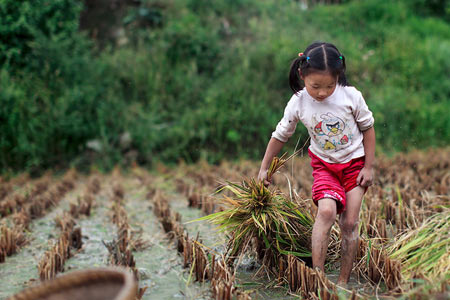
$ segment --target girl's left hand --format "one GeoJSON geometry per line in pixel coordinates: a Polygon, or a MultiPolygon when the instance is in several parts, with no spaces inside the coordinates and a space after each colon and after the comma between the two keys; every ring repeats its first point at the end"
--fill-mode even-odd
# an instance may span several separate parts
{"type": "Polygon", "coordinates": [[[372,185],[373,183],[374,176],[373,173],[373,168],[371,168],[363,167],[360,172],[356,180],[357,184],[363,187],[368,187],[372,185]]]}

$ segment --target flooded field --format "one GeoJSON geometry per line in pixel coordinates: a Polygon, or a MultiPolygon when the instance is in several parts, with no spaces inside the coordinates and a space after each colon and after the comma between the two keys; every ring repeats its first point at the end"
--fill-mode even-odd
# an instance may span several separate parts
{"type": "MultiPolygon", "coordinates": [[[[336,286],[340,254],[329,255],[326,275],[315,274],[308,264],[287,255],[279,268],[267,268],[258,257],[257,248],[252,248],[231,263],[226,256],[228,237],[226,233],[217,231],[215,225],[205,221],[193,221],[209,214],[228,209],[221,201],[222,194],[213,194],[218,186],[226,181],[239,182],[245,177],[256,176],[259,165],[252,162],[226,163],[216,166],[200,163],[171,169],[160,166],[151,171],[136,167],[125,170],[116,169],[109,174],[80,174],[72,169],[62,176],[47,175],[33,180],[24,175],[1,181],[0,200],[0,299],[6,299],[24,289],[67,272],[111,265],[126,266],[139,282],[139,298],[144,299],[305,299],[387,298],[424,299],[428,297],[449,297],[450,259],[449,213],[450,209],[450,157],[449,148],[426,152],[416,152],[391,158],[379,158],[376,174],[376,183],[365,195],[360,224],[360,240],[357,260],[349,285],[344,288],[336,286]],[[307,290],[305,285],[319,287],[319,291],[307,290]],[[301,274],[306,274],[311,281],[307,282],[301,274]]],[[[300,198],[314,216],[315,208],[309,199],[312,180],[308,159],[300,157],[290,162],[274,179],[274,185],[296,204],[300,198]]],[[[339,237],[339,227],[335,226],[335,232],[339,237]]]]}

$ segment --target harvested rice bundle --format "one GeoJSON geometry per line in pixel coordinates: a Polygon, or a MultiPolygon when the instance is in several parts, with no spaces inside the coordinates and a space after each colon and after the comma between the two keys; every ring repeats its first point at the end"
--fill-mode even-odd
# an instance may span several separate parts
{"type": "Polygon", "coordinates": [[[402,266],[402,274],[405,279],[410,279],[418,276],[422,276],[432,282],[442,278],[450,273],[450,215],[447,210],[446,212],[436,214],[428,219],[420,226],[414,230],[401,234],[388,249],[389,256],[401,262],[402,266]]]}
{"type": "MultiPolygon", "coordinates": [[[[245,252],[251,245],[251,240],[256,240],[256,246],[260,258],[266,266],[276,267],[279,255],[293,255],[300,258],[311,257],[310,240],[314,220],[306,207],[287,199],[279,190],[268,187],[252,178],[244,180],[241,184],[229,183],[223,186],[218,192],[225,190],[231,192],[231,196],[223,195],[221,201],[225,205],[225,210],[200,218],[195,221],[207,220],[219,226],[220,230],[226,232],[230,235],[227,253],[231,259],[245,252]]],[[[276,171],[280,169],[296,153],[285,159],[285,154],[279,158],[274,158],[268,172],[269,180],[276,171]]]]}

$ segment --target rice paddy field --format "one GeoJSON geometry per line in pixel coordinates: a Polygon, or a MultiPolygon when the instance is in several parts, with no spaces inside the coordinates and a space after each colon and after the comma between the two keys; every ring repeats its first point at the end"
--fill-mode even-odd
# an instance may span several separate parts
{"type": "Polygon", "coordinates": [[[335,284],[339,270],[340,234],[337,222],[332,229],[325,274],[311,268],[309,237],[316,209],[310,198],[312,179],[309,159],[300,154],[286,162],[273,176],[273,183],[268,189],[250,179],[257,176],[260,162],[240,161],[212,165],[202,162],[192,165],[179,164],[175,169],[160,165],[150,171],[135,165],[123,170],[118,168],[107,174],[92,171],[89,175],[70,170],[61,175],[47,173],[38,178],[31,178],[25,174],[0,179],[0,299],[7,299],[26,288],[71,271],[113,265],[127,267],[139,282],[137,299],[450,299],[450,148],[445,148],[377,158],[376,181],[365,195],[360,217],[360,236],[356,261],[348,287],[340,287],[335,284]]]}

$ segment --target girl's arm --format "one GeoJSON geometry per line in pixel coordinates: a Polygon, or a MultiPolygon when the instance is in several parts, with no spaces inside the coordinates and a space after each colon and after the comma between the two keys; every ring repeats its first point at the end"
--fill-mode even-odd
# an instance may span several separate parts
{"type": "Polygon", "coordinates": [[[268,186],[270,183],[267,179],[267,173],[271,163],[273,159],[280,151],[285,143],[277,139],[272,137],[268,143],[264,157],[262,161],[258,176],[258,179],[264,182],[264,185],[268,186]]]}
{"type": "Polygon", "coordinates": [[[376,143],[374,126],[363,132],[363,142],[365,154],[365,164],[363,168],[359,174],[357,178],[357,183],[361,186],[366,187],[372,185],[373,181],[373,168],[375,157],[375,143],[376,143]]]}

